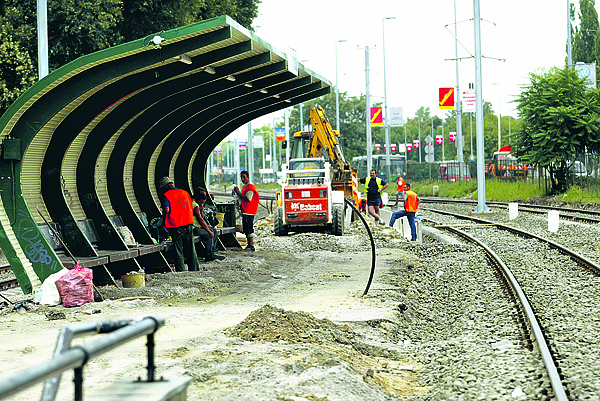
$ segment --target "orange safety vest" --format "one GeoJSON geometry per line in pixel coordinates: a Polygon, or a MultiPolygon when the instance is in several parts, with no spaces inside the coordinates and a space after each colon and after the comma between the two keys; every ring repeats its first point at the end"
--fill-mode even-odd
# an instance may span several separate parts
{"type": "Polygon", "coordinates": [[[164,195],[168,201],[170,210],[165,219],[165,227],[172,228],[180,227],[193,224],[193,209],[191,197],[187,191],[177,188],[167,190],[164,195]]]}
{"type": "Polygon", "coordinates": [[[405,208],[406,212],[417,212],[419,203],[420,202],[418,197],[416,193],[410,190],[409,190],[404,193],[406,193],[405,208]]]}
{"type": "Polygon", "coordinates": [[[401,176],[397,181],[397,192],[404,192],[405,182],[403,178],[401,176]]]}
{"type": "Polygon", "coordinates": [[[242,190],[242,194],[245,195],[249,191],[253,191],[254,193],[250,202],[243,198],[241,200],[241,209],[244,214],[256,215],[258,208],[260,198],[257,190],[254,184],[249,183],[249,184],[243,186],[242,190]]]}

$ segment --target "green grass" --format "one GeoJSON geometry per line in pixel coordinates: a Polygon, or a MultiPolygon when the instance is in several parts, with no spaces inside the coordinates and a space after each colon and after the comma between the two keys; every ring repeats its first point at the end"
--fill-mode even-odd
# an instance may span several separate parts
{"type": "MultiPolygon", "coordinates": [[[[530,198],[538,196],[543,196],[545,193],[543,188],[539,188],[537,182],[509,182],[494,180],[486,180],[486,199],[492,201],[525,201],[530,198]]],[[[454,198],[477,199],[477,181],[474,179],[457,182],[428,181],[418,182],[411,182],[412,188],[419,196],[426,197],[433,197],[434,186],[438,187],[437,197],[454,198]]],[[[577,186],[571,186],[567,192],[551,198],[556,201],[573,202],[600,203],[600,196],[596,193],[590,192],[577,186]]],[[[280,186],[276,183],[257,184],[257,189],[274,190],[279,190],[280,186]]],[[[389,194],[390,198],[396,194],[396,184],[391,182],[385,192],[389,194]]],[[[361,193],[365,192],[364,185],[360,184],[358,189],[361,193]]]]}
{"type": "MultiPolygon", "coordinates": [[[[486,180],[486,199],[496,201],[522,201],[537,196],[544,195],[544,190],[539,188],[537,184],[522,182],[508,182],[492,180],[486,180]]],[[[437,197],[456,198],[477,199],[478,195],[477,188],[477,181],[473,179],[459,182],[443,182],[437,181],[414,183],[412,189],[421,196],[433,196],[434,185],[438,187],[437,197]]]]}
{"type": "Polygon", "coordinates": [[[571,202],[600,203],[600,196],[596,193],[592,193],[575,185],[569,188],[564,194],[559,194],[551,199],[558,201],[571,202]]]}

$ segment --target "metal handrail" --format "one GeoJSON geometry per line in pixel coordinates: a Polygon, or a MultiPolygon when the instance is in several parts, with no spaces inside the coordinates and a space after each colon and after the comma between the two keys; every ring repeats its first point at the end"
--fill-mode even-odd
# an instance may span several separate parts
{"type": "MultiPolygon", "coordinates": [[[[58,378],[59,382],[61,373],[72,368],[75,372],[75,400],[83,400],[83,368],[88,361],[125,343],[145,335],[147,336],[148,365],[147,369],[148,375],[147,382],[153,382],[155,370],[154,357],[154,333],[165,324],[164,318],[151,316],[138,319],[126,319],[105,321],[67,326],[67,330],[61,332],[55,353],[54,358],[42,364],[27,369],[0,381],[0,400],[20,392],[44,380],[58,378]],[[79,335],[91,332],[110,333],[93,342],[60,351],[75,335],[79,335]]],[[[42,400],[54,400],[58,386],[57,382],[52,394],[43,391],[42,400]]]]}

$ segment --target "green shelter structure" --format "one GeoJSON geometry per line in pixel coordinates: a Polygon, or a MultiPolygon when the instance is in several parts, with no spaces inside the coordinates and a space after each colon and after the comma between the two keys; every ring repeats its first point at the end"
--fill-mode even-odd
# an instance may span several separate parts
{"type": "Polygon", "coordinates": [[[113,277],[142,268],[169,271],[165,246],[154,239],[148,223],[162,214],[157,184],[160,177],[170,176],[177,187],[189,190],[207,186],[205,182],[208,159],[217,145],[239,127],[259,117],[329,93],[331,84],[302,65],[291,55],[276,49],[228,17],[223,16],[153,35],[81,57],[44,77],[17,99],[0,119],[0,246],[25,294],[37,289],[46,278],[76,260],[93,269],[96,284],[109,283],[113,277]],[[139,245],[133,247],[122,238],[120,227],[127,227],[139,245]]]}

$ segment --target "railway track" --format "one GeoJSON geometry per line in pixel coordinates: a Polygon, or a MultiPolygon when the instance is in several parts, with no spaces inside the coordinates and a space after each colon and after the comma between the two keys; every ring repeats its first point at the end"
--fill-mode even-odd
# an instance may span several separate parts
{"type": "MultiPolygon", "coordinates": [[[[588,210],[565,207],[560,207],[544,205],[537,205],[526,203],[517,203],[519,212],[526,212],[540,215],[544,215],[550,210],[556,210],[560,212],[560,218],[576,221],[595,224],[600,224],[600,210],[588,210]]],[[[434,203],[439,204],[455,204],[476,206],[478,202],[475,200],[455,199],[433,198],[425,198],[420,200],[425,204],[430,204],[434,203]]],[[[503,209],[508,209],[508,202],[485,201],[487,205],[503,209]]]]}
{"type": "Polygon", "coordinates": [[[8,290],[19,287],[16,277],[14,275],[10,266],[0,266],[0,291],[8,290]]]}
{"type": "Polygon", "coordinates": [[[600,300],[600,290],[596,289],[600,280],[600,267],[598,263],[561,243],[510,225],[497,224],[489,220],[452,212],[423,208],[424,218],[434,221],[439,226],[483,247],[491,264],[502,274],[502,280],[512,299],[519,302],[520,321],[528,323],[524,331],[530,338],[527,343],[537,348],[547,369],[547,377],[536,378],[543,383],[548,383],[546,392],[539,394],[550,399],[592,399],[597,395],[600,383],[597,373],[600,367],[600,353],[597,349],[597,333],[600,329],[595,306],[600,300]],[[462,224],[466,220],[471,221],[471,225],[462,224]],[[539,322],[537,329],[534,322],[539,322]],[[455,226],[461,226],[460,231],[455,226]]]}

